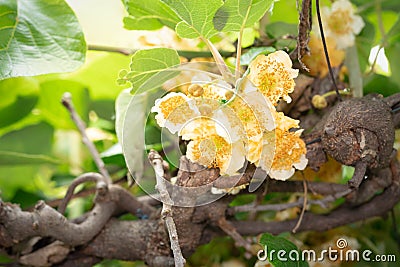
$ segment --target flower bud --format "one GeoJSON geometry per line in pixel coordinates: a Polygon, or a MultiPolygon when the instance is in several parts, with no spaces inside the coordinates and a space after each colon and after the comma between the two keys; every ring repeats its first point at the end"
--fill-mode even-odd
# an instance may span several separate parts
{"type": "Polygon", "coordinates": [[[312,103],[314,107],[318,109],[322,109],[326,107],[327,107],[327,102],[325,98],[326,97],[324,97],[320,95],[314,95],[312,99],[312,103]]]}
{"type": "Polygon", "coordinates": [[[206,104],[203,104],[198,107],[199,111],[202,114],[200,115],[206,116],[210,115],[212,113],[212,109],[210,105],[206,104]]]}
{"type": "Polygon", "coordinates": [[[188,88],[188,90],[189,94],[190,94],[195,97],[198,97],[202,95],[204,91],[203,87],[201,85],[197,84],[191,84],[188,88]]]}
{"type": "Polygon", "coordinates": [[[234,95],[233,91],[228,90],[225,92],[225,96],[226,100],[230,100],[233,96],[234,95]]]}

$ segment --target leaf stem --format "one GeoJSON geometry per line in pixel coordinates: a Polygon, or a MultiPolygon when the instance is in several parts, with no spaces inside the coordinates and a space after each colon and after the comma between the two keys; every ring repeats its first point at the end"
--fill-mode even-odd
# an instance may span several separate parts
{"type": "Polygon", "coordinates": [[[239,33],[239,34],[237,42],[237,51],[236,58],[235,75],[235,80],[238,80],[240,77],[240,60],[242,49],[242,43],[243,31],[243,27],[242,27],[239,33]]]}
{"type": "Polygon", "coordinates": [[[362,75],[359,64],[358,54],[357,49],[355,45],[353,45],[353,46],[346,49],[346,54],[345,63],[349,71],[349,79],[350,87],[352,88],[353,96],[355,97],[359,97],[359,98],[363,96],[363,86],[362,75]]]}
{"type": "Polygon", "coordinates": [[[214,60],[215,60],[219,70],[220,70],[221,74],[226,82],[231,83],[229,84],[234,84],[234,78],[231,72],[223,59],[222,55],[220,54],[218,50],[208,39],[202,38],[202,41],[207,45],[213,56],[214,60]]]}

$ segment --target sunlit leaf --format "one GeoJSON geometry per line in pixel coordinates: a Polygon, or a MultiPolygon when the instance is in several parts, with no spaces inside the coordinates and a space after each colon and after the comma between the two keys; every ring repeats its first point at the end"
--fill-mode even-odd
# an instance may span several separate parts
{"type": "Polygon", "coordinates": [[[176,27],[176,31],[179,36],[183,38],[194,38],[203,37],[207,39],[218,33],[213,24],[213,18],[217,10],[222,6],[223,2],[222,0],[204,1],[180,0],[161,0],[173,9],[182,21],[178,23],[176,27]]]}
{"type": "Polygon", "coordinates": [[[86,45],[82,31],[78,21],[75,15],[65,1],[61,0],[51,0],[47,1],[39,0],[22,1],[12,0],[2,0],[0,4],[0,79],[22,76],[30,76],[48,73],[65,72],[74,70],[81,66],[85,58],[86,45]]]}
{"type": "Polygon", "coordinates": [[[226,0],[223,5],[223,6],[218,9],[213,20],[215,29],[226,32],[233,31],[239,31],[244,28],[253,26],[257,22],[263,17],[265,13],[273,7],[275,0],[226,0]]]}
{"type": "Polygon", "coordinates": [[[129,16],[124,18],[124,25],[126,29],[133,30],[155,30],[160,28],[164,25],[174,29],[176,24],[181,21],[180,20],[175,13],[171,8],[160,0],[148,0],[144,1],[130,0],[124,0],[123,2],[127,11],[128,11],[129,16]]]}
{"type": "MultiPolygon", "coordinates": [[[[155,49],[140,50],[135,53],[132,57],[130,67],[130,71],[126,73],[123,71],[125,75],[122,78],[120,73],[120,78],[127,79],[132,85],[132,92],[135,92],[152,77],[164,70],[177,65],[180,63],[179,55],[175,50],[166,48],[153,48],[155,49]]],[[[163,84],[166,81],[173,77],[169,72],[165,76],[161,75],[158,76],[158,80],[154,87],[147,89],[152,89],[163,84]]],[[[177,75],[177,73],[173,75],[177,75]]]]}

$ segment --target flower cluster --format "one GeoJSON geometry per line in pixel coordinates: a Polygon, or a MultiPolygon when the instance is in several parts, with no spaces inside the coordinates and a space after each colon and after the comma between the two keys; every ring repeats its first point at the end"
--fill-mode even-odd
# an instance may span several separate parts
{"type": "Polygon", "coordinates": [[[292,69],[292,63],[288,55],[282,51],[278,51],[267,56],[259,55],[250,65],[249,75],[237,81],[236,89],[221,79],[211,79],[208,75],[202,74],[194,76],[186,93],[176,92],[171,92],[156,101],[152,111],[157,113],[155,117],[159,125],[166,128],[172,133],[177,133],[184,140],[188,140],[186,157],[192,161],[207,167],[219,168],[221,174],[234,175],[243,167],[246,161],[253,163],[267,172],[273,179],[286,180],[292,176],[296,168],[304,169],[307,163],[305,144],[300,138],[299,122],[286,116],[275,108],[279,100],[290,102],[289,94],[294,90],[294,78],[299,74],[297,70],[292,69]]]}

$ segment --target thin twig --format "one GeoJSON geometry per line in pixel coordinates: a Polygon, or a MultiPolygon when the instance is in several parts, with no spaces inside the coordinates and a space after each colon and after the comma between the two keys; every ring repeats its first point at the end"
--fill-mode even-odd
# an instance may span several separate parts
{"type": "Polygon", "coordinates": [[[236,245],[239,246],[244,247],[248,253],[253,254],[251,244],[244,239],[242,235],[240,235],[236,228],[232,224],[231,222],[227,221],[225,217],[221,217],[218,221],[218,226],[235,241],[236,245]]]}
{"type": "MultiPolygon", "coordinates": [[[[302,197],[295,202],[279,204],[272,204],[260,205],[255,207],[253,203],[245,205],[233,207],[229,208],[227,212],[230,215],[240,212],[261,211],[280,211],[295,207],[301,207],[304,205],[304,201],[302,197]]],[[[332,195],[329,195],[322,199],[318,200],[309,200],[308,203],[318,205],[325,208],[327,203],[333,202],[339,198],[344,197],[354,190],[349,189],[344,190],[344,191],[336,193],[332,195]]]]}
{"type": "Polygon", "coordinates": [[[148,157],[155,171],[156,177],[156,188],[160,194],[160,198],[163,204],[161,215],[167,227],[170,239],[171,247],[174,256],[175,266],[179,267],[183,267],[186,262],[182,254],[181,249],[179,243],[178,236],[175,223],[172,217],[172,207],[173,203],[167,190],[164,178],[164,174],[163,161],[161,157],[155,150],[151,150],[148,157]]]}
{"type": "Polygon", "coordinates": [[[73,104],[71,95],[69,92],[65,92],[62,98],[62,104],[66,107],[70,114],[71,118],[75,124],[82,136],[82,141],[87,147],[92,156],[93,159],[99,171],[102,175],[104,180],[107,184],[111,184],[112,180],[108,172],[105,167],[105,165],[93,143],[91,142],[86,133],[86,128],[85,124],[80,117],[76,111],[73,104]]]}
{"type": "Polygon", "coordinates": [[[75,188],[79,185],[86,182],[95,182],[97,183],[101,181],[104,181],[104,177],[101,175],[97,173],[89,172],[91,173],[86,173],[81,175],[74,179],[68,188],[68,189],[65,196],[62,200],[58,208],[59,213],[64,214],[64,213],[69,202],[73,195],[75,188]]]}
{"type": "MultiPolygon", "coordinates": [[[[256,195],[256,198],[253,203],[253,206],[256,207],[261,204],[261,203],[268,192],[269,184],[270,180],[269,176],[267,176],[262,193],[256,195]]],[[[254,209],[249,212],[249,217],[248,215],[249,220],[255,220],[257,214],[257,210],[254,209]]]]}
{"type": "MultiPolygon", "coordinates": [[[[96,45],[92,45],[88,44],[88,50],[97,51],[109,52],[114,53],[118,53],[124,55],[132,55],[140,49],[133,49],[117,47],[106,46],[96,45]]],[[[201,57],[212,57],[212,53],[209,51],[203,51],[181,50],[176,50],[180,57],[181,56],[190,59],[201,57]]],[[[229,51],[219,50],[219,52],[221,56],[228,57],[233,55],[233,53],[229,51]]]]}
{"type": "Polygon", "coordinates": [[[304,175],[303,173],[303,178],[304,194],[302,208],[299,218],[295,226],[292,230],[293,233],[296,233],[301,224],[305,211],[307,207],[307,203],[308,197],[307,199],[308,194],[307,183],[305,179],[304,180],[304,175]]]}

